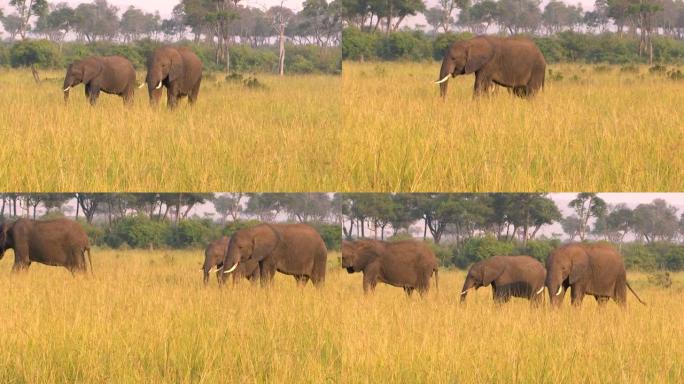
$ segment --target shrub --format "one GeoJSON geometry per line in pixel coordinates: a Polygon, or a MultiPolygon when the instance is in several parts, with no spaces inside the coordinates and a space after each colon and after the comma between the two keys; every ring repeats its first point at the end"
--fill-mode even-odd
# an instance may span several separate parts
{"type": "Polygon", "coordinates": [[[500,241],[492,236],[484,236],[486,237],[471,238],[465,241],[462,247],[454,252],[453,261],[456,266],[460,268],[466,268],[471,264],[496,255],[511,255],[515,253],[516,249],[515,243],[507,241],[500,241]]]}
{"type": "Polygon", "coordinates": [[[12,67],[25,67],[35,65],[40,68],[53,68],[61,66],[62,61],[62,57],[58,50],[56,45],[46,40],[26,40],[15,43],[10,50],[10,61],[12,67]]]}
{"type": "Polygon", "coordinates": [[[123,218],[114,223],[105,231],[103,239],[104,243],[113,248],[118,248],[125,244],[132,248],[158,248],[166,245],[166,242],[169,237],[169,231],[170,227],[167,222],[151,220],[145,216],[138,216],[123,218]]]}
{"type": "Polygon", "coordinates": [[[378,36],[377,34],[365,33],[354,27],[344,28],[342,32],[342,55],[343,59],[364,61],[364,60],[375,58],[375,47],[378,36]]]}
{"type": "Polygon", "coordinates": [[[219,236],[219,230],[210,219],[194,219],[190,220],[182,220],[176,225],[169,228],[168,233],[167,245],[174,248],[203,247],[211,241],[219,236]]]}
{"type": "Polygon", "coordinates": [[[321,236],[325,244],[328,251],[339,251],[341,247],[341,243],[342,239],[341,229],[339,225],[327,224],[316,224],[314,226],[321,236]]]}

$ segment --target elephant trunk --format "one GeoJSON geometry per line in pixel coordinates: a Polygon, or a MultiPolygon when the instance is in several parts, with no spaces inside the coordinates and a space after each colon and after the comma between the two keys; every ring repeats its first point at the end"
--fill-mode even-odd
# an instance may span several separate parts
{"type": "Polygon", "coordinates": [[[162,93],[163,74],[160,69],[151,67],[150,66],[146,80],[148,88],[150,100],[151,105],[155,106],[159,103],[162,93]]]}
{"type": "Polygon", "coordinates": [[[67,76],[64,81],[62,89],[63,90],[64,102],[68,102],[70,90],[73,85],[73,81],[71,77],[67,76]]]}
{"type": "Polygon", "coordinates": [[[460,302],[463,303],[465,302],[468,292],[475,287],[475,283],[474,280],[467,278],[464,284],[460,294],[460,302]]]}
{"type": "Polygon", "coordinates": [[[440,86],[440,95],[442,98],[446,98],[448,87],[448,82],[449,78],[452,74],[453,70],[453,66],[449,62],[448,57],[444,57],[443,61],[441,66],[439,78],[437,82],[440,86]]]}

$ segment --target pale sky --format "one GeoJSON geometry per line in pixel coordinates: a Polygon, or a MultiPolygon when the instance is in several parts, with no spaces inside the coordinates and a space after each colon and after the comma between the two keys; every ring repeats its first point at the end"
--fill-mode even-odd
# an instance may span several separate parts
{"type": "MultiPolygon", "coordinates": [[[[152,13],[158,10],[162,18],[167,18],[171,15],[173,7],[179,3],[179,0],[108,0],[108,3],[116,6],[120,9],[120,14],[132,5],[148,12],[152,13]]],[[[281,0],[241,0],[239,4],[256,8],[267,9],[274,5],[280,5],[281,0]]],[[[301,11],[303,0],[284,0],[283,5],[296,11],[301,11]]],[[[74,7],[81,3],[89,3],[92,1],[86,0],[48,0],[52,5],[61,2],[65,2],[74,7]]],[[[5,14],[10,14],[14,12],[9,5],[9,0],[0,0],[0,8],[2,8],[5,14]]]]}

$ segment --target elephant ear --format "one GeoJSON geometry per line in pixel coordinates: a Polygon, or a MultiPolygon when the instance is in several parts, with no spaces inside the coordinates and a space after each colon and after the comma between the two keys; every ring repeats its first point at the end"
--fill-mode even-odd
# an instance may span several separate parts
{"type": "Polygon", "coordinates": [[[182,57],[179,52],[172,58],[169,73],[169,81],[176,81],[183,76],[184,70],[184,66],[183,62],[182,57]]]}
{"type": "Polygon", "coordinates": [[[494,54],[494,50],[492,45],[484,39],[478,39],[471,42],[471,43],[466,50],[466,62],[464,70],[465,74],[469,74],[477,71],[483,67],[487,62],[491,60],[494,54]]]}
{"type": "Polygon", "coordinates": [[[268,227],[268,232],[264,233],[257,233],[252,239],[253,247],[252,254],[252,258],[258,261],[262,260],[274,251],[274,250],[281,239],[280,235],[275,228],[268,224],[264,224],[268,227]]]}
{"type": "Polygon", "coordinates": [[[94,60],[91,62],[86,63],[83,67],[83,79],[82,81],[85,85],[91,81],[101,73],[103,69],[102,63],[98,60],[94,60]]]}
{"type": "Polygon", "coordinates": [[[484,287],[489,285],[500,276],[503,274],[505,267],[500,264],[488,264],[483,267],[482,278],[482,283],[484,287]]]}
{"type": "Polygon", "coordinates": [[[569,284],[572,285],[582,279],[588,272],[588,267],[586,263],[573,263],[570,271],[569,278],[569,284]]]}
{"type": "Polygon", "coordinates": [[[353,268],[357,271],[361,271],[365,269],[367,265],[373,261],[378,255],[378,251],[374,245],[370,243],[360,243],[355,246],[356,257],[353,262],[353,268]]]}

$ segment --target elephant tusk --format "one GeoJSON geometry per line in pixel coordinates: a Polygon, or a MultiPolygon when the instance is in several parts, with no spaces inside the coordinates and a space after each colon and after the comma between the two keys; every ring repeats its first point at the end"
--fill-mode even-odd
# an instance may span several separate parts
{"type": "Polygon", "coordinates": [[[539,295],[540,294],[544,291],[545,287],[543,285],[535,294],[535,295],[539,295]]]}
{"type": "Polygon", "coordinates": [[[64,90],[63,88],[63,92],[68,92],[70,90],[71,86],[66,87],[64,90]]]}
{"type": "Polygon", "coordinates": [[[555,295],[557,296],[561,294],[562,292],[562,286],[563,285],[559,286],[559,288],[555,295]]]}
{"type": "Polygon", "coordinates": [[[155,89],[157,90],[161,88],[162,86],[162,82],[161,80],[155,89]]]}
{"type": "Polygon", "coordinates": [[[141,83],[138,87],[138,89],[144,88],[143,87],[147,84],[145,82],[141,83]]]}
{"type": "Polygon", "coordinates": [[[473,288],[469,288],[467,289],[463,291],[462,291],[460,295],[464,295],[468,293],[467,292],[471,289],[473,288]]]}
{"type": "Polygon", "coordinates": [[[229,270],[225,271],[224,270],[224,274],[228,274],[234,271],[237,267],[239,262],[236,262],[229,270]]]}
{"type": "Polygon", "coordinates": [[[435,84],[440,84],[448,80],[448,79],[450,75],[446,75],[443,79],[436,81],[435,80],[435,84]]]}

